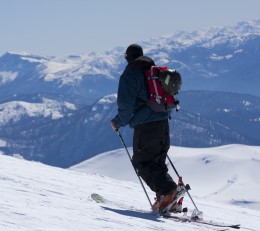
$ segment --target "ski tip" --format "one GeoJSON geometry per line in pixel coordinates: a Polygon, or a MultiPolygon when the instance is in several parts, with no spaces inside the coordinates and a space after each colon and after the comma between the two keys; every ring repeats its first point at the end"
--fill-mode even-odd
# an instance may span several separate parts
{"type": "Polygon", "coordinates": [[[91,196],[91,197],[95,202],[100,203],[105,203],[106,201],[102,196],[96,193],[92,193],[91,196]]]}

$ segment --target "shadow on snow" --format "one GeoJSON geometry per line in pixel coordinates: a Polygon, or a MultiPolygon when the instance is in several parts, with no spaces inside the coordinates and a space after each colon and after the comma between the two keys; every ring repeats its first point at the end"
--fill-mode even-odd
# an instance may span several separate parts
{"type": "Polygon", "coordinates": [[[149,220],[155,221],[158,222],[162,222],[157,215],[150,213],[140,211],[126,210],[115,209],[107,207],[101,206],[103,209],[117,213],[121,215],[133,217],[138,218],[149,220]]]}

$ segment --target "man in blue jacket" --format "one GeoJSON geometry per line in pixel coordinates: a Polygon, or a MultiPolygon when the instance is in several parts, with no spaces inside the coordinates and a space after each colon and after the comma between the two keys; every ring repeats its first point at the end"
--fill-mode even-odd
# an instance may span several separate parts
{"type": "Polygon", "coordinates": [[[112,121],[111,120],[112,127],[115,131],[124,126],[128,125],[134,129],[133,146],[133,166],[137,169],[138,173],[150,188],[150,189],[156,193],[157,199],[153,206],[153,210],[157,211],[161,210],[171,203],[177,192],[177,186],[170,175],[168,173],[168,169],[165,163],[170,144],[169,127],[168,120],[170,112],[156,112],[147,106],[149,91],[144,72],[155,64],[153,60],[147,56],[143,56],[143,52],[142,47],[136,44],[132,44],[126,49],[125,58],[128,63],[120,78],[118,90],[117,105],[118,103],[118,113],[112,121]]]}

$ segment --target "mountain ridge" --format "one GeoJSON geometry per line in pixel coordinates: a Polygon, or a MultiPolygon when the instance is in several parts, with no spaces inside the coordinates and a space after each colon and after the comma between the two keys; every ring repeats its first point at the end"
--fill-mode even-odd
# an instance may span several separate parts
{"type": "MultiPolygon", "coordinates": [[[[248,93],[260,96],[260,93],[257,87],[259,81],[258,77],[260,73],[259,66],[260,20],[256,20],[249,22],[241,22],[232,27],[225,27],[205,29],[200,31],[185,32],[183,31],[167,36],[163,36],[140,42],[143,47],[145,55],[152,57],[155,61],[157,65],[166,65],[179,71],[183,77],[183,90],[209,90],[226,91],[242,93],[248,93]]],[[[109,51],[98,53],[93,52],[89,54],[75,55],[71,55],[63,57],[55,57],[51,56],[47,57],[25,53],[15,54],[8,52],[0,57],[0,97],[4,97],[7,95],[33,93],[58,93],[66,96],[66,100],[76,103],[86,103],[90,104],[102,96],[116,92],[119,77],[123,70],[126,64],[123,55],[125,51],[125,47],[116,47],[109,51]]]]}
{"type": "MultiPolygon", "coordinates": [[[[111,94],[100,99],[90,106],[86,105],[82,107],[70,106],[69,108],[65,106],[64,101],[60,101],[61,106],[57,107],[53,107],[54,112],[49,111],[48,117],[43,116],[33,117],[29,114],[22,117],[19,121],[1,126],[1,134],[0,139],[7,143],[4,147],[0,147],[6,154],[12,155],[18,153],[27,159],[39,161],[55,166],[68,167],[94,156],[99,153],[121,147],[121,142],[111,128],[110,121],[117,113],[116,94],[111,94]],[[53,119],[51,115],[57,115],[57,111],[63,116],[58,119],[53,119]]],[[[172,118],[169,122],[170,126],[171,144],[176,146],[197,147],[211,147],[233,143],[238,143],[250,145],[259,145],[260,143],[258,132],[260,128],[259,118],[260,110],[260,97],[233,93],[229,93],[204,91],[184,91],[179,94],[181,109],[179,112],[172,111],[172,118]]],[[[128,146],[132,146],[132,129],[125,127],[120,129],[128,146]]],[[[39,100],[29,105],[41,108],[46,108],[44,106],[38,107],[39,100]]]]}

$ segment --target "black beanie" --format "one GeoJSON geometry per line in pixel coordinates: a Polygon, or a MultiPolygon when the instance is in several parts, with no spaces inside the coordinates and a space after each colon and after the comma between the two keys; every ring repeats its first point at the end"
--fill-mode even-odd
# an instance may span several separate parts
{"type": "Polygon", "coordinates": [[[125,55],[125,59],[126,57],[127,62],[129,62],[139,57],[139,56],[143,56],[143,50],[141,46],[137,44],[131,44],[127,49],[125,55]]]}

